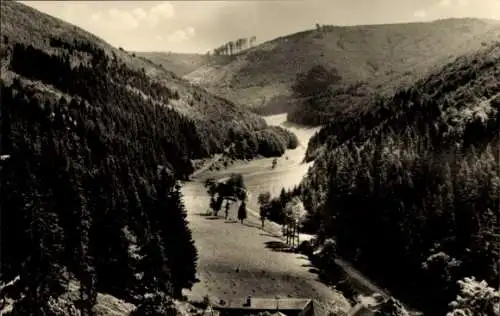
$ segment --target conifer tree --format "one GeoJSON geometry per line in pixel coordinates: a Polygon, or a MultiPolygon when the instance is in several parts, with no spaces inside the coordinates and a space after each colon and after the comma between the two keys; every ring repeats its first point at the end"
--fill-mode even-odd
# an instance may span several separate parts
{"type": "Polygon", "coordinates": [[[247,218],[247,215],[246,202],[243,200],[240,205],[238,211],[238,218],[243,225],[243,221],[247,218]]]}
{"type": "Polygon", "coordinates": [[[171,272],[171,276],[173,287],[175,297],[181,297],[183,288],[190,289],[195,284],[196,280],[197,251],[194,245],[194,242],[186,220],[186,212],[182,203],[182,197],[180,185],[169,175],[163,171],[160,176],[160,182],[158,191],[160,206],[158,209],[159,214],[163,214],[157,219],[162,225],[158,227],[161,231],[161,237],[167,250],[168,265],[171,272]]]}

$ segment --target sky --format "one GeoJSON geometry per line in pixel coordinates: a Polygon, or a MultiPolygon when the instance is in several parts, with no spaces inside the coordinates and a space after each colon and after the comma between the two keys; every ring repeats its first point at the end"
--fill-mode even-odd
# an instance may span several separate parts
{"type": "Polygon", "coordinates": [[[231,40],[243,37],[256,36],[258,43],[303,30],[314,28],[315,24],[348,25],[394,23],[416,21],[426,21],[454,17],[474,17],[500,20],[500,0],[266,0],[242,1],[229,0],[225,1],[19,1],[41,11],[76,25],[100,37],[115,46],[119,46],[130,51],[168,51],[186,53],[203,53],[231,40]]]}

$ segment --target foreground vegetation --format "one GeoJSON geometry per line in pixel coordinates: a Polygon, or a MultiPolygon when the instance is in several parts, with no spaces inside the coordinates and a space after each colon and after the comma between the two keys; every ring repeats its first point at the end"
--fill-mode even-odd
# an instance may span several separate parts
{"type": "Polygon", "coordinates": [[[475,53],[461,57],[409,88],[402,88],[393,97],[377,99],[372,109],[360,116],[343,115],[332,121],[310,141],[307,159],[316,158],[314,165],[299,188],[275,200],[277,204],[295,194],[301,196],[308,211],[309,223],[305,228],[317,233],[320,240],[335,239],[337,255],[352,261],[359,268],[430,315],[443,315],[458,292],[457,280],[472,276],[493,286],[498,282],[499,238],[500,225],[497,214],[500,182],[498,153],[500,146],[498,125],[500,121],[500,43],[495,43],[475,53]]]}
{"type": "Polygon", "coordinates": [[[40,315],[39,311],[50,314],[47,306],[50,297],[57,297],[63,293],[70,279],[75,278],[82,283],[81,310],[91,313],[98,290],[135,303],[140,302],[147,293],[161,291],[180,298],[181,288],[190,288],[195,281],[196,252],[185,218],[179,187],[175,180],[177,174],[184,172],[182,161],[172,161],[179,173],[172,172],[156,154],[155,147],[148,148],[146,143],[139,144],[140,138],[127,137],[122,133],[113,134],[107,131],[103,122],[96,117],[100,114],[86,102],[68,101],[63,97],[54,102],[17,79],[11,86],[2,85],[2,149],[11,156],[2,166],[3,207],[2,212],[2,281],[8,281],[19,275],[20,279],[9,292],[12,297],[25,297],[17,303],[13,314],[40,315]]]}

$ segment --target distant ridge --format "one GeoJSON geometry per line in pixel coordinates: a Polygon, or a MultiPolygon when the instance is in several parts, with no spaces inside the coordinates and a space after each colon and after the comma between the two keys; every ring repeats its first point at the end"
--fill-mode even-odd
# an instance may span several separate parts
{"type": "MultiPolygon", "coordinates": [[[[308,70],[317,64],[336,69],[342,77],[341,86],[348,90],[355,86],[354,91],[340,95],[331,102],[324,114],[340,109],[359,109],[376,93],[389,94],[402,85],[409,84],[424,75],[431,69],[439,66],[459,55],[472,51],[500,37],[500,22],[495,20],[485,20],[473,18],[453,18],[426,22],[397,23],[389,24],[345,26],[323,26],[318,30],[307,30],[273,39],[234,56],[219,56],[183,77],[239,104],[250,106],[260,113],[275,113],[290,112],[296,104],[291,96],[290,88],[297,74],[308,70]]],[[[156,55],[147,57],[168,67],[173,64],[178,65],[185,61],[178,55],[171,57],[156,55]]],[[[315,114],[306,120],[301,120],[304,110],[288,118],[293,121],[311,124],[324,123],[325,119],[315,114]]],[[[183,67],[182,74],[189,69],[183,67]]],[[[192,57],[186,56],[186,62],[192,57]]]]}

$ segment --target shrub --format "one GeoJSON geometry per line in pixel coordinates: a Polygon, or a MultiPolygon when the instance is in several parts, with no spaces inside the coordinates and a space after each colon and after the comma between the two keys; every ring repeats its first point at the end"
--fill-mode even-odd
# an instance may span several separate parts
{"type": "Polygon", "coordinates": [[[298,247],[298,251],[303,254],[309,257],[311,257],[313,254],[314,249],[312,245],[309,241],[302,241],[298,247]]]}
{"type": "Polygon", "coordinates": [[[354,302],[357,295],[357,293],[354,289],[350,282],[344,279],[336,284],[335,288],[343,294],[346,298],[352,302],[354,302]]]}
{"type": "Polygon", "coordinates": [[[176,308],[172,299],[162,293],[156,293],[146,298],[145,298],[144,302],[138,306],[135,310],[130,313],[130,316],[180,316],[181,314],[176,308]]]}
{"type": "Polygon", "coordinates": [[[203,298],[202,304],[202,308],[205,309],[212,305],[212,301],[208,295],[205,295],[203,298]]]}

